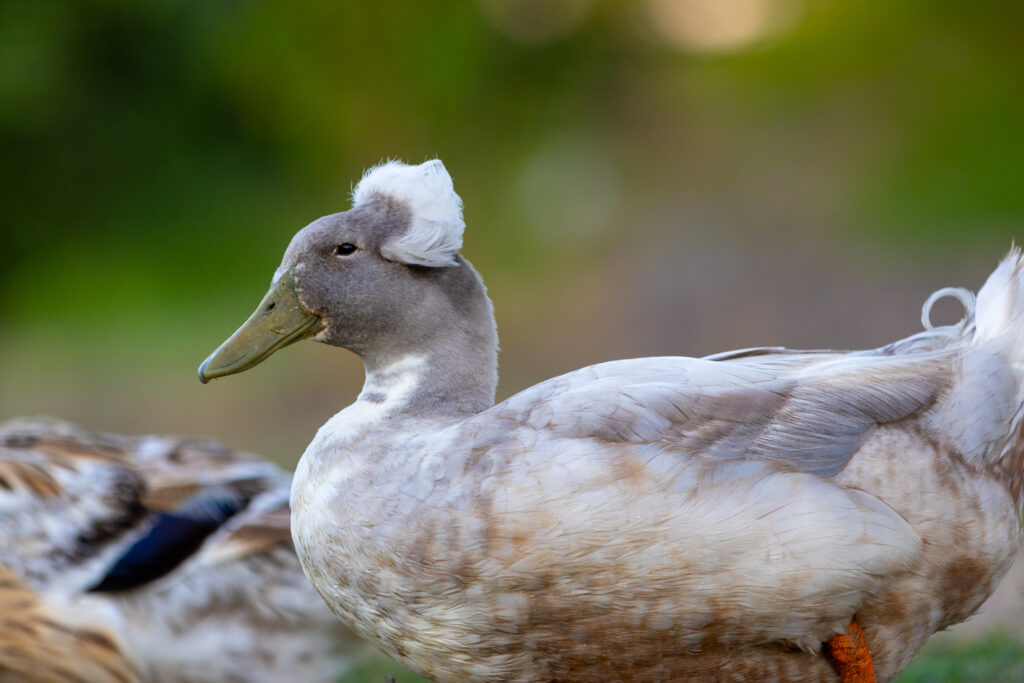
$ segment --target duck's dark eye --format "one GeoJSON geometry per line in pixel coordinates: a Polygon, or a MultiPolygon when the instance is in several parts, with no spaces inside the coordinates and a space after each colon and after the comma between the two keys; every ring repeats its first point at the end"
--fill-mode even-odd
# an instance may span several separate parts
{"type": "Polygon", "coordinates": [[[354,244],[348,243],[342,243],[335,248],[335,253],[340,256],[346,256],[351,254],[355,252],[357,248],[354,244]]]}

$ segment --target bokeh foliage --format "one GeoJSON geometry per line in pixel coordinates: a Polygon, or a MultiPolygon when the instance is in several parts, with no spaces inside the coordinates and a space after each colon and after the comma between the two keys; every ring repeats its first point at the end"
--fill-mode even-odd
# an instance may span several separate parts
{"type": "Polygon", "coordinates": [[[573,29],[545,42],[522,42],[504,34],[485,7],[473,2],[169,2],[31,0],[4,4],[0,12],[0,123],[4,269],[0,269],[0,309],[8,324],[60,312],[95,316],[95,305],[137,310],[239,286],[255,263],[272,262],[292,226],[344,205],[346,190],[364,167],[385,156],[417,160],[440,154],[455,174],[470,218],[489,226],[471,238],[490,268],[533,269],[539,251],[553,264],[564,254],[559,225],[535,225],[551,212],[567,221],[556,184],[578,205],[595,198],[570,177],[605,164],[611,192],[623,203],[737,176],[744,168],[770,173],[772,157],[791,154],[838,175],[824,158],[834,154],[855,167],[844,173],[841,206],[848,212],[827,228],[857,231],[883,241],[959,247],[983,234],[1005,243],[1024,216],[1023,62],[1014,26],[1024,20],[1022,5],[1002,2],[807,2],[795,27],[773,40],[727,55],[698,54],[656,40],[637,2],[584,3],[586,13],[573,29]],[[540,180],[530,181],[530,164],[543,166],[540,180]]]}

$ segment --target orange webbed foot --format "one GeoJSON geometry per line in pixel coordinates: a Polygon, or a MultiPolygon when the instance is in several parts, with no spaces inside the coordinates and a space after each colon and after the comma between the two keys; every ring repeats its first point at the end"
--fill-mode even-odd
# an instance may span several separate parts
{"type": "Polygon", "coordinates": [[[842,683],[876,683],[872,658],[864,632],[855,621],[851,621],[845,633],[836,634],[825,643],[824,653],[840,677],[842,683]]]}

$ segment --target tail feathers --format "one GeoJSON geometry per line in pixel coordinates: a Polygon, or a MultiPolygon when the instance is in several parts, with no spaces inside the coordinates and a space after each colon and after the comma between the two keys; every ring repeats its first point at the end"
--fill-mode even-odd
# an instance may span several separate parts
{"type": "Polygon", "coordinates": [[[960,452],[971,459],[992,462],[1000,461],[1009,454],[1019,452],[1020,429],[1024,411],[1024,257],[1019,247],[1014,247],[989,277],[979,292],[976,301],[973,337],[961,356],[958,378],[941,417],[941,431],[953,437],[960,452]]]}
{"type": "Polygon", "coordinates": [[[975,340],[977,344],[1000,342],[1012,360],[1019,363],[1024,357],[1024,255],[1019,247],[1014,246],[1009,253],[989,277],[978,293],[975,316],[976,320],[975,340]]]}

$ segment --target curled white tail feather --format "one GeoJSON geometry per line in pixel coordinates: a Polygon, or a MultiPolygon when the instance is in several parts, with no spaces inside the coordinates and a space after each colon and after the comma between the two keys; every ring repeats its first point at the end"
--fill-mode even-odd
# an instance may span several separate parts
{"type": "Polygon", "coordinates": [[[975,293],[965,288],[947,287],[932,293],[922,306],[922,315],[921,320],[925,330],[932,330],[936,329],[931,320],[931,310],[935,303],[944,298],[956,298],[964,308],[964,316],[957,326],[962,330],[974,320],[976,301],[975,293]]]}

